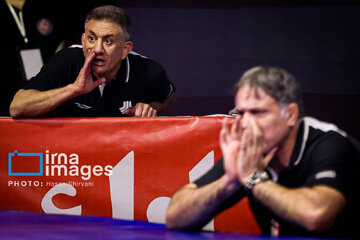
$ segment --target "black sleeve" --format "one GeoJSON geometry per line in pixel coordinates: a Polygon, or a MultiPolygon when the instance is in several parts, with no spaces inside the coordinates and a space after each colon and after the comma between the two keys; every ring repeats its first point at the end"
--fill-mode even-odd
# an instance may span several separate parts
{"type": "Polygon", "coordinates": [[[162,102],[164,100],[171,94],[176,91],[176,89],[175,84],[170,81],[165,70],[163,66],[157,63],[155,63],[159,65],[155,68],[158,69],[158,70],[156,74],[154,74],[155,78],[154,79],[155,83],[151,86],[153,86],[157,88],[152,90],[158,94],[156,94],[158,97],[158,101],[162,102]]]}
{"type": "Polygon", "coordinates": [[[193,182],[199,187],[206,185],[218,179],[223,175],[224,175],[223,160],[221,157],[216,163],[210,170],[198,179],[193,182]]]}
{"type": "Polygon", "coordinates": [[[161,64],[153,60],[135,53],[127,55],[130,62],[130,71],[129,84],[132,84],[136,86],[138,97],[137,102],[143,102],[147,103],[152,102],[162,102],[172,93],[176,90],[174,83],[170,81],[164,68],[161,64]],[[138,87],[141,86],[141,88],[138,87]]]}
{"type": "Polygon", "coordinates": [[[323,185],[335,188],[346,195],[350,192],[354,183],[359,182],[357,179],[357,173],[360,161],[358,152],[356,150],[349,140],[337,133],[330,133],[309,150],[309,154],[313,162],[311,172],[306,181],[306,186],[323,185]]]}
{"type": "Polygon", "coordinates": [[[25,89],[35,89],[40,91],[44,91],[57,88],[63,87],[75,81],[84,61],[81,49],[71,48],[67,48],[62,50],[49,59],[49,60],[41,69],[39,73],[28,81],[22,88],[25,89]]]}

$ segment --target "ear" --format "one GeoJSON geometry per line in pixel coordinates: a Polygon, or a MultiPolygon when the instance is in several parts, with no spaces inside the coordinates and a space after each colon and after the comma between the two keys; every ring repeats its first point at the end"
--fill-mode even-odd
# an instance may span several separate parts
{"type": "Polygon", "coordinates": [[[122,60],[123,58],[124,60],[131,51],[132,51],[133,47],[133,43],[130,41],[128,41],[124,43],[123,52],[122,60]]]}
{"type": "Polygon", "coordinates": [[[287,119],[288,126],[291,127],[295,126],[296,122],[297,123],[299,115],[299,108],[298,104],[294,103],[290,103],[292,104],[289,104],[286,111],[285,116],[287,119]]]}

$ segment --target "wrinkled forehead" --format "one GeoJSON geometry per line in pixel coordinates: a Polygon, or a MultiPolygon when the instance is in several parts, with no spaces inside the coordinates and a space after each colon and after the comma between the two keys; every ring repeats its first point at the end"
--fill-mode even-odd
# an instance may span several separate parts
{"type": "Polygon", "coordinates": [[[265,90],[258,86],[251,86],[248,84],[243,85],[245,86],[240,87],[237,91],[236,96],[240,97],[244,99],[254,98],[255,99],[260,99],[268,97],[272,97],[270,95],[265,92],[265,90]]]}
{"type": "Polygon", "coordinates": [[[277,103],[274,98],[265,92],[262,88],[257,86],[253,86],[253,87],[248,84],[246,84],[238,89],[237,94],[236,92],[235,103],[237,108],[242,107],[248,107],[259,106],[265,104],[277,104],[277,103]]]}
{"type": "Polygon", "coordinates": [[[123,34],[124,32],[121,26],[118,24],[112,21],[109,21],[105,19],[103,20],[97,20],[93,19],[86,23],[85,24],[85,32],[92,31],[106,32],[110,32],[114,34],[123,34]]]}

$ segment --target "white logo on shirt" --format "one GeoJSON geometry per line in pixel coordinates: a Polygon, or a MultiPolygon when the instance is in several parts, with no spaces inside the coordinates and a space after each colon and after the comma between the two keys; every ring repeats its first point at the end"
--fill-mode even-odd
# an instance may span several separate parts
{"type": "Polygon", "coordinates": [[[79,107],[79,108],[84,109],[91,109],[92,107],[87,105],[76,102],[73,103],[79,107]]]}
{"type": "Polygon", "coordinates": [[[326,170],[328,171],[323,171],[318,173],[315,175],[315,179],[328,178],[335,178],[336,176],[336,172],[333,170],[326,170]]]}
{"type": "Polygon", "coordinates": [[[124,114],[124,111],[127,109],[132,107],[132,102],[130,101],[124,101],[123,104],[124,105],[120,108],[119,109],[121,112],[122,113],[124,114]]]}

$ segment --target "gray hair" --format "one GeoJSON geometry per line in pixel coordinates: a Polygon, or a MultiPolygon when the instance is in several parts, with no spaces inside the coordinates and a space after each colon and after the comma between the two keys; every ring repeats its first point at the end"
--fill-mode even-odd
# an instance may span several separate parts
{"type": "Polygon", "coordinates": [[[102,20],[117,24],[123,29],[126,41],[130,39],[130,33],[131,21],[129,17],[122,8],[116,7],[118,6],[109,5],[105,5],[103,6],[97,7],[90,11],[86,18],[85,23],[86,24],[91,20],[102,20]]]}
{"type": "Polygon", "coordinates": [[[250,69],[244,73],[236,85],[237,90],[243,86],[248,84],[250,88],[255,89],[260,88],[264,90],[265,92],[276,100],[280,107],[282,109],[292,103],[296,103],[299,107],[299,118],[304,115],[302,100],[302,96],[299,84],[294,76],[285,70],[280,68],[274,67],[257,66],[250,69]]]}

